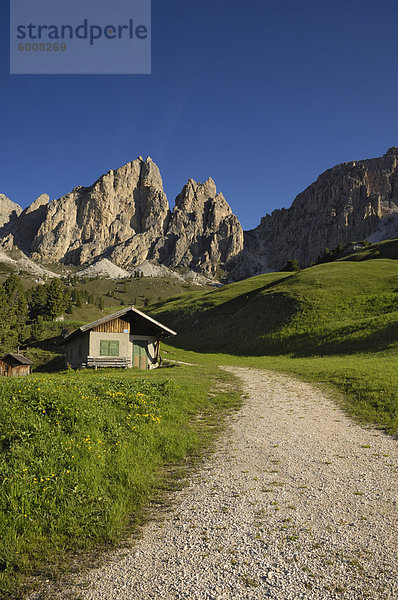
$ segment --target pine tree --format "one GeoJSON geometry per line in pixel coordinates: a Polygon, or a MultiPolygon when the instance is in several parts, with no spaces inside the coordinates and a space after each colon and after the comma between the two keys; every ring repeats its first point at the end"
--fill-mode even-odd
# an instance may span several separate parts
{"type": "Polygon", "coordinates": [[[21,279],[17,275],[11,274],[4,283],[3,287],[10,307],[14,313],[16,321],[25,323],[27,318],[28,308],[26,294],[21,279]]]}
{"type": "Polygon", "coordinates": [[[41,284],[34,288],[31,293],[29,300],[29,310],[31,318],[36,319],[39,315],[43,316],[46,312],[47,300],[47,296],[48,286],[41,284]]]}
{"type": "Polygon", "coordinates": [[[48,286],[47,299],[46,310],[46,314],[50,319],[54,320],[57,316],[61,315],[65,308],[65,296],[64,289],[59,279],[53,279],[48,286]]]}
{"type": "Polygon", "coordinates": [[[38,341],[42,340],[45,336],[45,332],[44,319],[42,315],[39,315],[35,321],[33,322],[31,330],[31,335],[33,339],[33,340],[38,341]]]}
{"type": "Polygon", "coordinates": [[[10,275],[6,281],[0,287],[0,353],[11,350],[15,350],[18,344],[24,338],[25,332],[25,324],[27,316],[27,304],[26,295],[21,281],[19,277],[15,275],[10,275]]]}

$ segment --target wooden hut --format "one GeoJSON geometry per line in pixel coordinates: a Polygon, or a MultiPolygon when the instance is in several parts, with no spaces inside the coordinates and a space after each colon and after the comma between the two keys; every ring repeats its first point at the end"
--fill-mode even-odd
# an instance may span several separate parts
{"type": "Polygon", "coordinates": [[[9,377],[26,375],[30,374],[31,370],[32,361],[31,361],[21,354],[17,353],[9,352],[0,359],[0,375],[9,377]]]}
{"type": "Polygon", "coordinates": [[[151,369],[158,366],[159,360],[160,340],[177,333],[132,306],[81,327],[70,334],[60,343],[65,346],[65,359],[66,365],[75,368],[119,367],[126,368],[137,367],[141,369],[151,369]]]}

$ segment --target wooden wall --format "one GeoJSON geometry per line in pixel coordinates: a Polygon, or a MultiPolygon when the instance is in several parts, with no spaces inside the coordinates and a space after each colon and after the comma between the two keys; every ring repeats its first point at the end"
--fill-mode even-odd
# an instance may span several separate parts
{"type": "Polygon", "coordinates": [[[91,331],[102,333],[125,333],[126,328],[130,334],[130,325],[129,321],[123,318],[117,318],[107,322],[99,325],[91,330],[91,331]]]}
{"type": "Polygon", "coordinates": [[[0,376],[9,376],[7,377],[27,375],[31,373],[31,365],[20,365],[12,366],[11,364],[5,365],[7,364],[0,360],[0,376]],[[8,365],[8,370],[7,368],[8,365]]]}

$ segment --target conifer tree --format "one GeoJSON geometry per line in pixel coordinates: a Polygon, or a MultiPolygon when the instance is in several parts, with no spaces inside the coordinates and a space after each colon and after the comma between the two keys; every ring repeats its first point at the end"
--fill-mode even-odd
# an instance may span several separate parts
{"type": "Polygon", "coordinates": [[[53,279],[48,286],[46,310],[46,314],[50,319],[54,320],[57,316],[61,315],[65,308],[65,296],[64,289],[59,279],[53,279]]]}

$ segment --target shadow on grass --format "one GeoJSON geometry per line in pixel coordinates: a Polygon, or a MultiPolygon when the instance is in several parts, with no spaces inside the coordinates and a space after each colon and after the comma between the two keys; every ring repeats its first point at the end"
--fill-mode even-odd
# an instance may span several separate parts
{"type": "Polygon", "coordinates": [[[63,349],[59,346],[60,336],[55,336],[47,339],[33,342],[28,345],[27,353],[33,362],[33,372],[44,373],[52,373],[65,370],[65,357],[61,353],[63,349]]]}
{"type": "Polygon", "coordinates": [[[184,350],[189,350],[204,353],[214,353],[221,352],[239,356],[267,356],[289,355],[296,358],[305,357],[341,354],[349,355],[367,352],[380,352],[398,343],[398,321],[381,325],[373,325],[373,330],[368,322],[360,324],[353,324],[335,329],[326,328],[316,331],[279,335],[276,327],[265,335],[259,328],[244,339],[242,332],[237,332],[227,328],[224,335],[220,337],[212,337],[212,331],[207,328],[197,336],[186,332],[167,342],[171,345],[184,350]]]}
{"type": "Polygon", "coordinates": [[[47,361],[40,364],[34,369],[34,372],[39,373],[53,373],[65,370],[65,357],[62,355],[56,355],[51,358],[47,361]]]}
{"type": "Polygon", "coordinates": [[[241,295],[216,306],[212,306],[202,302],[199,311],[184,313],[184,308],[162,312],[161,317],[170,326],[181,332],[173,339],[172,344],[182,348],[208,352],[222,350],[233,345],[236,349],[247,348],[248,354],[253,354],[252,342],[257,345],[259,336],[275,333],[283,326],[287,324],[301,310],[301,304],[298,298],[284,292],[276,292],[272,294],[262,293],[270,286],[266,286],[241,295]]]}

